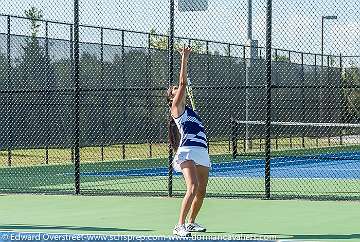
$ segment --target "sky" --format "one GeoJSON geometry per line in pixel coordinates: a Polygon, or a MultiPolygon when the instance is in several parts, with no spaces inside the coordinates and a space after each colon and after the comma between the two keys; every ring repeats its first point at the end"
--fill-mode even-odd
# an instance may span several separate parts
{"type": "MultiPolygon", "coordinates": [[[[325,20],[324,25],[324,54],[360,55],[360,11],[355,0],[344,1],[340,0],[275,0],[273,4],[273,47],[306,52],[321,53],[321,22],[322,16],[333,15],[339,16],[337,20],[325,20]]],[[[84,24],[147,32],[153,28],[159,33],[167,34],[169,26],[169,0],[80,0],[80,23],[84,24]]],[[[179,12],[177,7],[175,13],[175,35],[180,36],[241,44],[247,44],[247,0],[209,0],[208,10],[203,12],[179,12]]],[[[73,0],[1,0],[0,13],[13,15],[24,16],[24,10],[34,6],[42,10],[44,14],[44,19],[68,22],[73,22],[73,0]]],[[[260,46],[265,46],[266,20],[266,0],[253,0],[253,38],[258,40],[260,46]]],[[[68,26],[49,24],[49,37],[69,39],[68,26]]],[[[95,29],[81,28],[80,39],[87,42],[100,42],[100,31],[95,29]]],[[[19,34],[29,34],[29,22],[24,20],[12,20],[12,33],[19,34]]],[[[142,34],[127,34],[125,41],[128,45],[146,46],[147,36],[142,34]]],[[[121,34],[117,31],[104,31],[104,43],[119,44],[121,34]]],[[[6,17],[0,17],[0,32],[6,33],[6,17]]],[[[209,48],[223,50],[225,46],[218,44],[213,44],[209,48]]],[[[44,36],[44,24],[39,34],[44,36]]],[[[174,0],[176,7],[178,0],[174,0]]]]}

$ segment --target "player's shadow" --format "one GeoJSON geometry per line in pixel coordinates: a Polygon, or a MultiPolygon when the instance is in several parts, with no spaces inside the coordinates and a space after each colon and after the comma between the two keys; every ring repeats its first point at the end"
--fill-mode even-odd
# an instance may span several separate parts
{"type": "Polygon", "coordinates": [[[46,230],[65,230],[82,231],[103,232],[129,232],[127,231],[142,232],[152,231],[154,230],[144,229],[128,229],[124,228],[106,227],[102,227],[80,226],[74,226],[68,225],[64,226],[48,225],[41,225],[21,224],[10,224],[6,225],[0,225],[0,230],[24,230],[28,231],[35,230],[39,231],[40,230],[46,232],[46,230]]]}

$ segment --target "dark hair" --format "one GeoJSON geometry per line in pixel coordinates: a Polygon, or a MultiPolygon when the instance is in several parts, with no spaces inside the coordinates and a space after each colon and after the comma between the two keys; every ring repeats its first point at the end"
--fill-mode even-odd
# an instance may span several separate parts
{"type": "MultiPolygon", "coordinates": [[[[170,144],[173,149],[173,150],[177,150],[179,146],[180,140],[180,134],[175,122],[172,116],[169,116],[168,127],[169,132],[167,133],[169,134],[168,139],[170,144]]],[[[172,91],[173,87],[172,86],[168,88],[166,96],[167,96],[167,102],[170,109],[172,105],[172,99],[173,99],[172,95],[172,91]]]]}
{"type": "Polygon", "coordinates": [[[173,87],[169,87],[166,94],[167,102],[170,108],[171,108],[172,104],[172,99],[173,99],[172,95],[172,91],[173,87]]]}

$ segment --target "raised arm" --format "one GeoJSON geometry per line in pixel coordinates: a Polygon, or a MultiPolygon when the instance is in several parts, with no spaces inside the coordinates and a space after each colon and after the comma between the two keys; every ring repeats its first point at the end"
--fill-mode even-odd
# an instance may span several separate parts
{"type": "Polygon", "coordinates": [[[184,47],[181,51],[181,63],[179,79],[179,85],[175,95],[173,99],[171,110],[172,114],[174,117],[178,117],[183,113],[185,109],[186,99],[186,95],[187,75],[187,67],[189,56],[191,52],[191,48],[189,47],[184,47]]]}

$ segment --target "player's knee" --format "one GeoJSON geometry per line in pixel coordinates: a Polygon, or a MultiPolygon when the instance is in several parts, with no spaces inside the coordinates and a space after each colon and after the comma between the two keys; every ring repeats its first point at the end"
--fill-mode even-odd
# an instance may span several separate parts
{"type": "Polygon", "coordinates": [[[199,186],[198,190],[197,191],[197,196],[200,198],[204,198],[206,194],[206,187],[199,186]]]}
{"type": "Polygon", "coordinates": [[[198,182],[193,182],[190,184],[189,185],[187,189],[188,194],[191,196],[195,196],[197,194],[199,187],[199,186],[198,182]]]}

